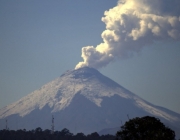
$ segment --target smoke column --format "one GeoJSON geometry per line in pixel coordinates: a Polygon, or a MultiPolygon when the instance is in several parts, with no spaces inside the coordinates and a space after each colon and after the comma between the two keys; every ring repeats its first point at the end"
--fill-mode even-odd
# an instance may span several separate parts
{"type": "Polygon", "coordinates": [[[83,61],[78,63],[75,68],[76,69],[86,66],[95,68],[97,69],[105,66],[116,59],[122,59],[130,57],[135,53],[141,51],[142,48],[156,41],[168,41],[172,40],[179,41],[180,39],[180,0],[119,0],[117,6],[116,6],[108,11],[105,11],[104,16],[102,20],[106,25],[106,29],[102,32],[101,36],[104,41],[95,47],[93,46],[87,46],[82,48],[82,55],[83,61]]]}

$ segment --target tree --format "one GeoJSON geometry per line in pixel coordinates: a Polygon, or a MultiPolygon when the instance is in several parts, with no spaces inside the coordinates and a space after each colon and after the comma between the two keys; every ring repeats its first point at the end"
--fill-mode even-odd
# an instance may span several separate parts
{"type": "Polygon", "coordinates": [[[61,136],[73,136],[73,134],[67,129],[65,128],[60,131],[61,136]]]}
{"type": "Polygon", "coordinates": [[[133,119],[131,119],[124,124],[121,128],[121,130],[116,133],[117,140],[175,140],[175,132],[169,128],[164,125],[164,124],[160,122],[160,120],[154,117],[146,116],[141,118],[137,117],[133,119]]]}
{"type": "Polygon", "coordinates": [[[99,135],[97,132],[94,132],[89,135],[87,135],[87,138],[91,140],[95,140],[99,139],[100,136],[99,135]]]}
{"type": "Polygon", "coordinates": [[[82,133],[78,133],[74,136],[74,140],[85,140],[86,138],[86,136],[82,133]]]}

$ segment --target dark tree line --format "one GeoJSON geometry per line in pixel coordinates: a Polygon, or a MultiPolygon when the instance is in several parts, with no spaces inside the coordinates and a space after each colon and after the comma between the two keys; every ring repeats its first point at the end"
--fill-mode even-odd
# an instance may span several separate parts
{"type": "Polygon", "coordinates": [[[45,129],[47,130],[43,130],[39,127],[34,130],[27,131],[25,130],[26,129],[14,131],[16,130],[0,130],[0,140],[175,140],[175,132],[161,123],[159,119],[153,117],[147,116],[140,118],[138,117],[131,119],[124,124],[121,128],[116,134],[116,136],[110,135],[104,135],[100,136],[97,132],[92,133],[88,135],[84,135],[83,133],[78,133],[75,135],[65,128],[64,129],[60,131],[56,131],[52,133],[51,130],[45,129]]]}
{"type": "Polygon", "coordinates": [[[101,136],[96,132],[86,135],[85,135],[82,133],[78,133],[75,135],[68,130],[69,129],[64,128],[64,129],[60,131],[55,131],[52,135],[51,130],[45,129],[47,130],[43,130],[39,127],[34,130],[26,131],[25,129],[21,130],[16,130],[18,131],[12,130],[0,130],[0,140],[115,140],[115,136],[111,135],[103,135],[101,136]]]}

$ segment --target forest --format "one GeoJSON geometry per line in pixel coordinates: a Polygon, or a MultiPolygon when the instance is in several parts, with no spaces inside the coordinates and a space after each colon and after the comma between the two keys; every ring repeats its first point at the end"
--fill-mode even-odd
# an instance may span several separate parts
{"type": "Polygon", "coordinates": [[[117,131],[116,135],[108,135],[110,134],[104,135],[100,135],[96,132],[86,135],[82,133],[78,133],[75,135],[65,128],[60,131],[53,131],[55,129],[49,130],[47,129],[43,130],[39,127],[34,130],[27,131],[26,129],[20,130],[10,130],[8,129],[0,130],[0,140],[175,140],[175,132],[168,127],[163,124],[159,119],[151,116],[145,116],[140,118],[138,117],[131,119],[128,120],[125,124],[121,126],[119,131],[117,131]]]}
{"type": "Polygon", "coordinates": [[[86,135],[82,133],[78,133],[75,135],[68,130],[69,129],[64,128],[63,130],[59,131],[51,132],[53,131],[46,129],[47,130],[43,130],[39,127],[34,130],[26,131],[25,129],[21,130],[9,130],[3,129],[5,130],[0,130],[0,140],[115,140],[116,137],[112,135],[104,135],[100,136],[97,132],[94,132],[90,134],[86,135]]]}

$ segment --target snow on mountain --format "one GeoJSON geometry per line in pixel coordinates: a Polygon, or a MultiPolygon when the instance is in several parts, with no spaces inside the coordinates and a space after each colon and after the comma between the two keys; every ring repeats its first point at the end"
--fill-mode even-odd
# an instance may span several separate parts
{"type": "Polygon", "coordinates": [[[44,118],[40,115],[50,115],[46,113],[56,114],[58,118],[64,119],[63,122],[59,123],[59,126],[64,127],[68,126],[73,128],[76,124],[75,120],[76,121],[80,122],[78,131],[88,130],[86,132],[94,131],[98,131],[105,128],[116,127],[119,125],[118,122],[120,118],[125,121],[125,115],[129,114],[133,117],[147,115],[152,115],[157,117],[169,123],[175,124],[180,122],[180,114],[171,111],[161,107],[156,106],[146,101],[129,91],[110,79],[103,75],[98,71],[92,68],[86,67],[75,70],[71,70],[66,72],[62,75],[56,79],[46,84],[39,89],[33,92],[22,98],[18,101],[0,109],[0,120],[10,117],[12,121],[13,116],[18,116],[23,119],[26,127],[28,128],[35,127],[37,125],[44,127],[48,126],[42,123],[46,122],[51,117],[44,118]],[[33,118],[35,119],[35,115],[37,119],[37,117],[42,117],[41,124],[35,123],[36,125],[31,124],[31,127],[29,127],[28,122],[32,122],[33,118]],[[90,126],[94,123],[98,123],[100,125],[98,127],[94,126],[90,126]],[[82,115],[84,111],[84,116],[82,115]],[[119,114],[117,113],[119,110],[119,114]]]}

